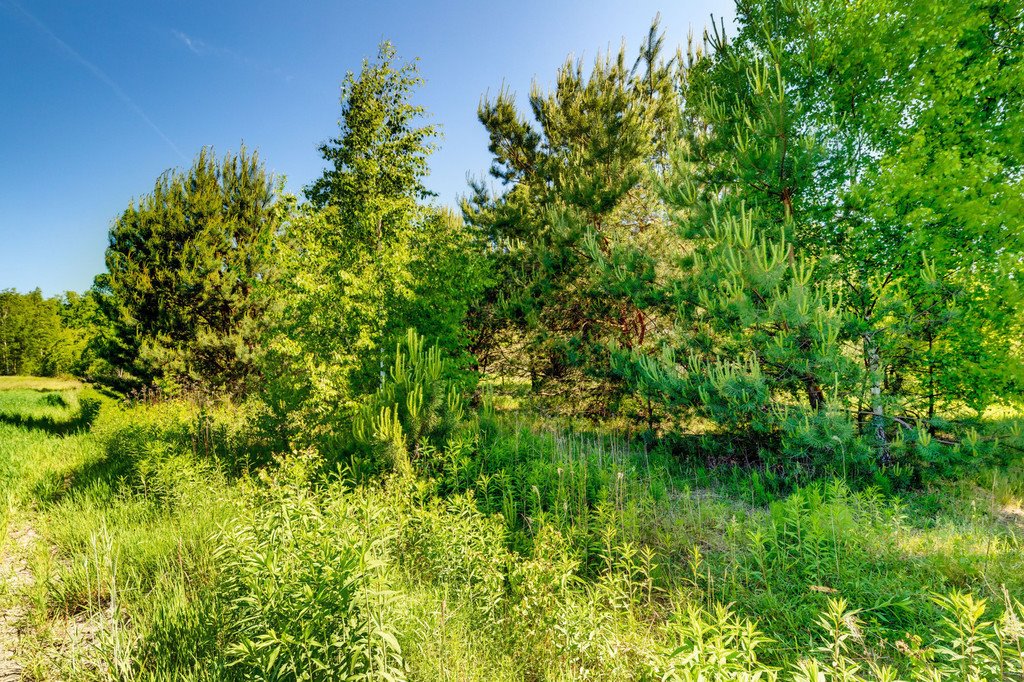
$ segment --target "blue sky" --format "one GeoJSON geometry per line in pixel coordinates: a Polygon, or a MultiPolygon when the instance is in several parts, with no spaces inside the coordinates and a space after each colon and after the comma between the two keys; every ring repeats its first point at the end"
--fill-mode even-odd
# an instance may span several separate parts
{"type": "Polygon", "coordinates": [[[107,229],[131,198],[147,192],[164,169],[187,165],[202,145],[212,145],[221,154],[243,143],[258,149],[272,171],[288,176],[288,189],[298,193],[323,167],[315,147],[337,130],[339,85],[347,70],[357,70],[384,37],[393,41],[402,58],[418,57],[426,83],[417,98],[442,128],[445,136],[432,160],[429,183],[441,202],[453,204],[466,187],[466,177],[484,175],[489,165],[486,136],[475,115],[481,96],[506,84],[525,102],[532,81],[549,86],[557,68],[570,53],[587,61],[624,40],[635,51],[655,14],[660,12],[671,45],[683,43],[691,27],[698,36],[712,15],[732,17],[732,0],[572,0],[494,2],[435,0],[412,2],[185,2],[0,0],[0,288],[41,289],[47,294],[86,289],[103,266],[107,229]]]}

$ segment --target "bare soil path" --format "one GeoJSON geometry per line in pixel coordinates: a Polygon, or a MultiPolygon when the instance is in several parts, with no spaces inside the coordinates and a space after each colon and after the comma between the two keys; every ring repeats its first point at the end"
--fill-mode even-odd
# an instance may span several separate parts
{"type": "Polygon", "coordinates": [[[25,603],[25,593],[34,586],[34,578],[27,559],[40,536],[28,525],[13,523],[8,526],[6,539],[0,546],[0,580],[3,587],[0,593],[0,682],[12,682],[23,680],[23,669],[18,659],[21,649],[22,638],[27,626],[28,609],[25,603]]]}

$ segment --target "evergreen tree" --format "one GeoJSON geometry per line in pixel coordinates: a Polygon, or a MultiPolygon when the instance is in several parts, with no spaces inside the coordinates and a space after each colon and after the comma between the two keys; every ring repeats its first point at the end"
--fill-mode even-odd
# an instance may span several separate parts
{"type": "Polygon", "coordinates": [[[627,346],[642,346],[650,341],[654,321],[649,317],[651,288],[644,285],[623,289],[594,266],[596,259],[612,259],[618,266],[642,272],[649,280],[658,277],[659,257],[674,246],[663,220],[663,209],[649,178],[649,170],[663,163],[678,109],[675,62],[662,60],[662,38],[655,23],[634,64],[627,62],[625,49],[599,58],[587,74],[581,62],[568,60],[558,72],[554,92],[545,93],[535,86],[529,98],[533,122],[519,115],[513,95],[505,91],[480,106],[479,117],[488,132],[494,161],[490,174],[504,185],[500,195],[490,195],[483,183],[475,183],[462,209],[489,251],[498,275],[485,303],[474,310],[479,355],[487,360],[499,347],[520,344],[525,363],[511,367],[528,375],[535,390],[573,390],[570,409],[604,412],[613,409],[619,388],[608,372],[607,342],[613,339],[627,346]]]}
{"type": "Polygon", "coordinates": [[[797,217],[791,233],[801,249],[821,259],[820,276],[843,288],[845,309],[851,321],[850,340],[856,342],[870,379],[866,405],[882,458],[888,458],[887,439],[905,423],[921,419],[934,429],[940,406],[949,414],[968,406],[978,409],[1019,382],[1021,364],[1004,341],[1020,328],[1020,258],[1024,248],[1022,216],[1024,147],[1019,134],[1024,118],[1015,103],[1024,74],[1024,13],[1012,3],[912,1],[876,0],[860,3],[746,1],[739,4],[741,30],[730,50],[744,60],[770,54],[791,99],[801,103],[790,130],[815,137],[819,154],[812,181],[804,183],[805,212],[797,217]]]}
{"type": "Polygon", "coordinates": [[[106,258],[108,272],[96,279],[97,298],[112,330],[101,346],[105,359],[142,383],[157,382],[165,388],[192,387],[238,395],[246,391],[257,377],[256,357],[265,304],[255,295],[256,286],[269,275],[271,266],[268,256],[289,205],[257,156],[244,149],[217,162],[210,150],[202,149],[189,171],[170,171],[159,178],[152,192],[131,204],[112,226],[106,258]]]}
{"type": "MultiPolygon", "coordinates": [[[[966,2],[954,9],[930,0],[901,4],[880,0],[855,4],[751,0],[738,3],[738,36],[730,43],[719,29],[690,54],[684,81],[681,133],[663,193],[689,246],[674,281],[676,354],[661,364],[633,353],[617,357],[617,366],[640,386],[657,387],[665,399],[707,379],[716,385],[675,402],[699,406],[719,425],[742,430],[743,403],[720,391],[738,381],[741,398],[758,395],[762,414],[778,414],[767,430],[792,441],[792,408],[804,413],[802,432],[823,419],[836,434],[849,433],[843,414],[855,416],[881,464],[897,459],[892,442],[914,439],[919,427],[940,428],[939,415],[985,404],[998,386],[1005,389],[1020,371],[1006,338],[1019,326],[1021,156],[1018,109],[1010,104],[1020,78],[1021,15],[1006,8],[966,2]],[[797,320],[784,313],[793,297],[787,280],[802,283],[810,306],[797,320]],[[732,225],[759,247],[736,248],[732,225]],[[777,280],[785,259],[792,274],[777,280]]],[[[810,438],[827,452],[828,438],[810,438]]]]}

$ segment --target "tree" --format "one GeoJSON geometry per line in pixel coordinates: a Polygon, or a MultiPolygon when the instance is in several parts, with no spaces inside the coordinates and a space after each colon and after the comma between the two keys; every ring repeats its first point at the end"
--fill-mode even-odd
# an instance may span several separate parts
{"type": "Polygon", "coordinates": [[[70,372],[76,376],[98,383],[117,384],[116,371],[104,358],[101,349],[112,333],[107,320],[102,313],[97,291],[91,289],[83,294],[68,290],[60,299],[60,315],[66,338],[64,345],[66,360],[70,372]]]}
{"type": "Polygon", "coordinates": [[[69,335],[62,324],[60,313],[60,302],[56,299],[44,298],[39,288],[24,294],[11,290],[0,290],[0,375],[30,375],[53,376],[71,372],[76,348],[71,347],[69,335]]]}
{"type": "Polygon", "coordinates": [[[587,404],[589,411],[605,413],[614,408],[619,388],[608,371],[607,342],[613,339],[628,346],[643,346],[653,338],[651,287],[644,284],[623,289],[594,262],[609,259],[619,267],[641,271],[649,281],[659,277],[660,256],[675,246],[663,219],[663,208],[650,180],[649,169],[662,166],[676,117],[676,64],[662,59],[662,37],[655,23],[634,64],[628,63],[625,50],[599,57],[588,74],[580,61],[569,60],[559,69],[554,90],[546,94],[535,86],[530,95],[531,121],[519,114],[513,94],[504,91],[481,105],[478,116],[487,130],[494,159],[490,174],[502,184],[501,194],[492,195],[482,183],[473,183],[471,196],[463,203],[463,213],[479,234],[499,275],[484,304],[475,309],[479,354],[486,358],[504,346],[521,344],[526,365],[510,369],[527,373],[535,390],[573,391],[572,410],[587,404]]]}
{"type": "Polygon", "coordinates": [[[111,228],[106,258],[108,272],[96,278],[97,298],[112,330],[102,347],[105,359],[140,382],[158,384],[167,389],[190,387],[236,395],[246,392],[258,377],[256,359],[266,303],[255,294],[258,284],[271,274],[270,250],[291,204],[257,155],[244,149],[217,162],[211,150],[202,149],[189,171],[169,171],[159,178],[152,192],[133,202],[111,228]]]}
{"type": "MultiPolygon", "coordinates": [[[[940,418],[983,405],[1018,379],[1021,361],[1007,340],[1020,325],[1022,163],[1019,108],[1012,104],[1021,80],[1022,14],[1005,4],[871,1],[858,3],[776,0],[744,0],[738,4],[738,35],[730,43],[721,30],[706,35],[704,48],[691,51],[684,81],[681,135],[664,195],[693,251],[680,265],[675,336],[737,368],[752,355],[744,381],[775,372],[765,404],[796,406],[794,392],[779,382],[785,377],[803,378],[805,420],[819,419],[822,410],[854,414],[881,464],[893,462],[892,441],[943,425],[940,418]],[[793,321],[767,312],[782,310],[786,287],[759,292],[745,272],[752,263],[758,278],[771,277],[782,244],[794,278],[804,278],[818,300],[815,327],[826,347],[814,340],[805,355],[766,362],[769,353],[802,336],[793,321]],[[754,260],[736,248],[722,261],[723,225],[747,225],[760,253],[754,260]],[[719,312],[727,300],[739,304],[734,316],[719,312]],[[757,343],[767,322],[773,344],[757,343]],[[716,321],[707,332],[694,323],[702,317],[716,321]],[[708,276],[721,278],[719,285],[700,289],[708,276]],[[839,365],[858,357],[860,372],[839,365]],[[819,398],[833,384],[832,400],[819,398]]],[[[707,391],[693,400],[711,411],[723,397],[707,391]]],[[[644,374],[625,361],[622,365],[642,385],[644,374]]],[[[772,426],[785,436],[785,421],[772,426]]]]}
{"type": "Polygon", "coordinates": [[[464,316],[469,302],[479,291],[485,275],[462,221],[448,212],[422,203],[429,195],[424,186],[428,155],[433,151],[437,128],[423,122],[424,109],[410,101],[421,81],[415,62],[398,65],[392,44],[384,42],[374,63],[366,59],[359,74],[349,73],[342,85],[340,135],[320,146],[328,165],[321,177],[306,188],[307,203],[285,229],[279,256],[283,268],[273,287],[281,295],[267,363],[274,380],[269,401],[279,424],[288,424],[287,414],[305,414],[304,439],[336,429],[340,416],[354,410],[361,396],[377,390],[395,343],[411,326],[430,336],[448,356],[461,356],[465,347],[464,316]]]}
{"type": "Polygon", "coordinates": [[[1024,250],[1022,217],[1024,149],[1020,136],[1024,115],[1015,104],[1024,72],[1024,12],[1012,3],[912,1],[876,0],[860,3],[746,1],[740,4],[741,29],[731,50],[746,57],[770,55],[799,110],[791,129],[816,138],[819,155],[812,181],[803,185],[807,211],[796,219],[792,235],[801,248],[821,260],[820,274],[844,289],[844,302],[870,378],[869,409],[881,456],[887,458],[886,430],[903,421],[923,420],[933,429],[940,406],[949,414],[967,406],[978,409],[1019,381],[1020,363],[1005,342],[1019,328],[1021,255],[1024,250]]]}

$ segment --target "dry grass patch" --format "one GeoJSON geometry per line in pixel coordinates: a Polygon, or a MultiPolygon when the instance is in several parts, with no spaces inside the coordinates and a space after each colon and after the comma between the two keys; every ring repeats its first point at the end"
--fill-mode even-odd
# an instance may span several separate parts
{"type": "Polygon", "coordinates": [[[57,378],[21,376],[0,376],[0,391],[9,390],[24,390],[57,391],[79,389],[83,387],[83,382],[73,378],[57,378]]]}

